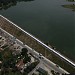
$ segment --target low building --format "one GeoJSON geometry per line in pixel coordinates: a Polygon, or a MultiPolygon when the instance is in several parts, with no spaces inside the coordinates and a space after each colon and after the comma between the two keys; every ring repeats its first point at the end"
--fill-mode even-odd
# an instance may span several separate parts
{"type": "Polygon", "coordinates": [[[21,59],[16,65],[19,70],[22,70],[23,69],[25,64],[23,63],[23,59],[21,59]]]}

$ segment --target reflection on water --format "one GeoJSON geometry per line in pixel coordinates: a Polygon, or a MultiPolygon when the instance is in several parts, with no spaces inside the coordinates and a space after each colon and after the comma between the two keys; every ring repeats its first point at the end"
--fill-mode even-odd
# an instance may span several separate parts
{"type": "MultiPolygon", "coordinates": [[[[0,0],[0,10],[4,9],[5,10],[12,6],[14,6],[18,3],[17,2],[25,1],[23,2],[33,1],[35,0],[0,0]]],[[[75,5],[73,4],[66,5],[68,4],[64,5],[61,5],[65,8],[73,9],[71,10],[74,11],[75,11],[75,5]]],[[[75,0],[65,0],[71,2],[75,2],[75,0]]]]}
{"type": "Polygon", "coordinates": [[[70,4],[66,5],[62,5],[64,8],[68,8],[73,10],[71,11],[75,11],[75,4],[70,4]]]}
{"type": "Polygon", "coordinates": [[[75,11],[75,3],[74,5],[75,0],[67,0],[65,1],[72,2],[73,2],[73,4],[69,4],[61,5],[65,8],[68,8],[73,10],[71,11],[75,11]]]}
{"type": "Polygon", "coordinates": [[[66,0],[70,2],[74,2],[75,0],[66,0]]]}
{"type": "Polygon", "coordinates": [[[12,6],[14,6],[18,3],[17,2],[25,1],[23,2],[33,1],[35,0],[0,0],[0,10],[4,9],[5,10],[12,6]]]}

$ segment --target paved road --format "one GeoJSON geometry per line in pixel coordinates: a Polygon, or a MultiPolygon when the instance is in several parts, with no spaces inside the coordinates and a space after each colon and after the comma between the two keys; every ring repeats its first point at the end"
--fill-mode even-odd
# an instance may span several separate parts
{"type": "Polygon", "coordinates": [[[0,28],[3,32],[4,31],[4,33],[8,34],[11,38],[12,36],[13,41],[15,41],[22,46],[27,48],[33,55],[37,57],[40,61],[41,62],[47,66],[48,66],[48,68],[52,69],[60,73],[69,73],[67,72],[61,68],[60,67],[56,67],[56,65],[52,62],[43,56],[41,57],[44,59],[38,58],[40,57],[39,53],[34,50],[28,46],[23,44],[23,42],[21,42],[21,41],[17,39],[13,36],[7,32],[6,31],[0,28]]]}

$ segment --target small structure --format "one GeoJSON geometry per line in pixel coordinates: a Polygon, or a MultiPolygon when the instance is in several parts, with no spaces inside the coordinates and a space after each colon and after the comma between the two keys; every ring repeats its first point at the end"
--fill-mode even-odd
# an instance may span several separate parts
{"type": "Polygon", "coordinates": [[[4,46],[6,44],[5,40],[6,40],[4,37],[0,36],[0,47],[4,46]]]}
{"type": "Polygon", "coordinates": [[[16,65],[19,70],[22,70],[24,67],[23,59],[21,59],[16,65]]]}
{"type": "Polygon", "coordinates": [[[47,75],[49,73],[47,71],[39,67],[37,70],[37,71],[43,75],[47,75]]]}
{"type": "Polygon", "coordinates": [[[21,50],[23,47],[16,43],[14,45],[9,48],[13,51],[14,56],[15,55],[18,55],[21,51],[21,50]]]}
{"type": "Polygon", "coordinates": [[[0,61],[0,64],[2,64],[2,61],[0,61]]]}

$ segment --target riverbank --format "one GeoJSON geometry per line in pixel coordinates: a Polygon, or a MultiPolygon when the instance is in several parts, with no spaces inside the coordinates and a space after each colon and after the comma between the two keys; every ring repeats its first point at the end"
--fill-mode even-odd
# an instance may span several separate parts
{"type": "Polygon", "coordinates": [[[15,26],[11,23],[6,20],[0,16],[0,27],[4,29],[4,30],[8,32],[20,40],[25,44],[26,44],[37,51],[38,52],[42,54],[47,58],[55,63],[59,65],[66,70],[71,73],[73,73],[75,70],[75,68],[74,68],[70,65],[64,61],[59,57],[52,52],[50,51],[45,47],[35,40],[30,36],[29,35],[25,33],[21,30],[15,26]]]}
{"type": "Polygon", "coordinates": [[[71,10],[75,12],[75,4],[68,4],[66,5],[61,5],[65,8],[73,9],[71,10]]]}

